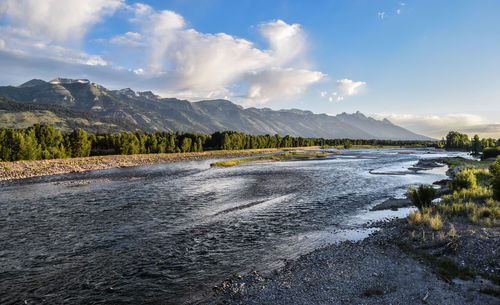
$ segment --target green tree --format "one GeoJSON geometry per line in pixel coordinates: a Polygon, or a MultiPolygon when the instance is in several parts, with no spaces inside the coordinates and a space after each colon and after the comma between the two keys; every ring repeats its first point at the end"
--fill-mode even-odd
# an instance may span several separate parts
{"type": "Polygon", "coordinates": [[[184,152],[189,152],[191,148],[192,141],[191,138],[187,137],[186,137],[182,140],[181,147],[181,151],[184,152]]]}
{"type": "Polygon", "coordinates": [[[139,140],[134,133],[126,132],[120,135],[119,142],[119,153],[128,155],[141,153],[140,152],[140,144],[139,140]]]}
{"type": "Polygon", "coordinates": [[[91,142],[88,138],[87,133],[82,129],[77,129],[67,136],[67,150],[71,157],[86,157],[90,155],[91,147],[91,142]]]}
{"type": "Polygon", "coordinates": [[[478,154],[482,151],[482,146],[483,146],[480,139],[479,140],[479,136],[476,134],[473,139],[472,142],[472,152],[477,155],[478,154]]]}
{"type": "Polygon", "coordinates": [[[470,141],[467,135],[466,134],[462,134],[458,132],[454,131],[450,131],[446,137],[446,143],[445,147],[449,149],[468,149],[470,146],[470,141]]]}

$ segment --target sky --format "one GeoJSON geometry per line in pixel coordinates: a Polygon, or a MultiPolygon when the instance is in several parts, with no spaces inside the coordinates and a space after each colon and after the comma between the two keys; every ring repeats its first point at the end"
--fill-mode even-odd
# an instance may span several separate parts
{"type": "Polygon", "coordinates": [[[440,138],[451,130],[488,137],[500,138],[500,20],[500,1],[421,0],[403,1],[345,0],[315,1],[205,0],[137,1],[121,0],[0,0],[0,85],[19,85],[33,78],[48,80],[58,77],[85,78],[111,89],[131,88],[137,91],[150,90],[164,97],[174,97],[195,101],[206,99],[224,98],[246,107],[281,109],[295,108],[334,115],[339,113],[360,111],[377,119],[386,118],[397,124],[424,135],[440,138]]]}

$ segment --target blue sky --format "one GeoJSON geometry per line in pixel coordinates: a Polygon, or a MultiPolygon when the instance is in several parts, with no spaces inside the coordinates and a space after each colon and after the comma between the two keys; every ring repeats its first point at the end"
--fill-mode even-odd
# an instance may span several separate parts
{"type": "Polygon", "coordinates": [[[193,101],[210,98],[227,98],[246,107],[296,108],[331,114],[359,111],[377,118],[387,117],[395,123],[427,135],[441,137],[450,129],[500,138],[500,1],[374,1],[216,1],[212,0],[140,1],[104,0],[70,1],[0,0],[0,85],[17,85],[32,78],[50,79],[56,77],[88,78],[112,89],[130,87],[135,90],[150,90],[163,96],[185,98],[193,101]]]}

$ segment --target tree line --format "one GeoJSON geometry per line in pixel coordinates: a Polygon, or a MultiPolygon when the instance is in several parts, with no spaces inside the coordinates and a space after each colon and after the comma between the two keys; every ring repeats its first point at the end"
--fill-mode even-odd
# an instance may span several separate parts
{"type": "Polygon", "coordinates": [[[270,148],[320,146],[343,146],[347,148],[356,145],[433,146],[437,147],[439,143],[432,141],[409,141],[375,140],[337,139],[309,138],[274,135],[250,135],[240,132],[230,131],[216,132],[212,134],[158,132],[146,132],[100,133],[90,134],[81,129],[76,129],[69,133],[61,133],[51,126],[44,124],[36,124],[28,128],[22,129],[0,128],[0,161],[35,160],[118,154],[175,153],[190,152],[201,152],[207,150],[232,150],[270,148]]]}
{"type": "Polygon", "coordinates": [[[477,134],[471,139],[469,139],[468,135],[460,133],[455,131],[452,131],[447,134],[444,146],[448,149],[459,149],[463,150],[470,151],[475,154],[483,153],[483,158],[495,157],[500,154],[500,139],[486,138],[480,139],[477,134]]]}

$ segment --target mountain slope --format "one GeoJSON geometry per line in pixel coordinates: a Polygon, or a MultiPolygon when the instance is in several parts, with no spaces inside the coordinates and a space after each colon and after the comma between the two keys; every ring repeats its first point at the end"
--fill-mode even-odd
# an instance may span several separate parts
{"type": "Polygon", "coordinates": [[[101,117],[91,113],[73,110],[57,105],[30,103],[20,103],[0,96],[0,127],[17,128],[27,128],[37,123],[44,124],[49,124],[64,132],[68,132],[77,128],[81,128],[91,132],[113,132],[136,131],[148,130],[147,128],[133,124],[127,121],[123,121],[111,118],[101,117]]]}
{"type": "Polygon", "coordinates": [[[36,104],[43,108],[53,104],[68,109],[92,114],[97,117],[114,119],[140,129],[209,133],[225,130],[234,130],[251,134],[275,134],[308,137],[340,138],[430,140],[430,138],[413,133],[386,120],[379,121],[365,116],[360,113],[332,116],[294,109],[277,111],[269,109],[245,108],[226,100],[212,100],[193,102],[171,98],[162,98],[149,91],[136,92],[128,88],[119,90],[110,90],[84,79],[77,80],[57,78],[49,82],[35,79],[18,86],[10,86],[0,87],[0,96],[4,96],[20,102],[36,104]]]}

